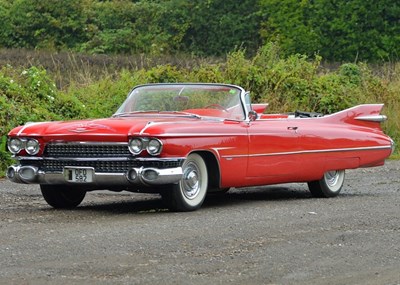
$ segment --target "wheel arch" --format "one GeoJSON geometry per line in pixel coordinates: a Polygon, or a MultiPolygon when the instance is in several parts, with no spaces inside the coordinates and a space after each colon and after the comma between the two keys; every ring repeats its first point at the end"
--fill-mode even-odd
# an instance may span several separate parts
{"type": "Polygon", "coordinates": [[[220,169],[218,161],[216,157],[212,152],[204,150],[200,151],[194,151],[190,153],[195,153],[201,156],[204,160],[206,164],[208,175],[209,181],[208,190],[209,192],[218,191],[220,188],[221,178],[220,173],[220,169]]]}

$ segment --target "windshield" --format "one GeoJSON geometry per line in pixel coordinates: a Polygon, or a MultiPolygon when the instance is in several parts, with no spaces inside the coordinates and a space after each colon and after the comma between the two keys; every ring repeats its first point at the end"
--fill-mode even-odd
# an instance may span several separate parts
{"type": "Polygon", "coordinates": [[[126,100],[118,110],[114,116],[124,116],[142,113],[151,113],[155,112],[160,113],[178,112],[187,113],[203,116],[208,116],[241,120],[244,119],[244,113],[240,98],[241,94],[241,89],[235,86],[219,84],[155,84],[153,85],[144,85],[133,89],[126,100]]]}

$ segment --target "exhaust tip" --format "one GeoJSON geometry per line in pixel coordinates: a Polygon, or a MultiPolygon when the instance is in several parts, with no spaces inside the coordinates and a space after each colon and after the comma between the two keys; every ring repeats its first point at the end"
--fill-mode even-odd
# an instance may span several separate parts
{"type": "Polygon", "coordinates": [[[138,172],[134,169],[130,169],[127,173],[126,176],[128,180],[128,181],[133,182],[135,182],[137,180],[138,176],[138,172]]]}
{"type": "Polygon", "coordinates": [[[6,172],[6,177],[10,180],[14,180],[16,173],[16,169],[12,166],[8,168],[6,172]]]}
{"type": "Polygon", "coordinates": [[[23,166],[18,170],[18,174],[21,179],[26,182],[34,182],[36,179],[38,173],[38,169],[36,167],[30,166],[23,166]]]}
{"type": "Polygon", "coordinates": [[[152,181],[156,180],[158,178],[159,174],[156,170],[152,169],[146,169],[142,174],[144,180],[147,181],[151,182],[152,181]]]}

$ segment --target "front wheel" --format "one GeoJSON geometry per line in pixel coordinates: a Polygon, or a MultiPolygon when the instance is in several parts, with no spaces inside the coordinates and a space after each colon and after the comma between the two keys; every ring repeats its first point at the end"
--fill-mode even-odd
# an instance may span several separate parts
{"type": "Polygon", "coordinates": [[[345,175],[345,170],[337,170],[333,171],[327,171],[324,175],[320,180],[309,182],[308,185],[310,191],[314,197],[325,198],[334,197],[338,195],[343,187],[345,175]]]}
{"type": "Polygon", "coordinates": [[[86,194],[86,190],[72,189],[66,186],[56,185],[58,186],[52,185],[40,185],[41,191],[44,198],[47,203],[51,206],[58,209],[74,208],[80,204],[83,200],[86,194]]]}
{"type": "Polygon", "coordinates": [[[206,164],[203,158],[198,154],[190,154],[182,166],[183,172],[183,176],[180,182],[168,189],[165,189],[162,194],[163,199],[169,208],[174,211],[194,211],[201,207],[204,201],[207,192],[208,184],[208,174],[206,164]]]}

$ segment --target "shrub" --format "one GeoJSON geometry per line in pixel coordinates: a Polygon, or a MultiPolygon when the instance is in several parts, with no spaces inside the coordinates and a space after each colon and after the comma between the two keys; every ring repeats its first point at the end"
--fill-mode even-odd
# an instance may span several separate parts
{"type": "Polygon", "coordinates": [[[15,69],[9,65],[4,67],[0,71],[0,136],[1,140],[0,157],[1,165],[5,161],[8,163],[9,154],[5,154],[5,146],[6,134],[14,127],[30,122],[67,119],[87,116],[80,102],[75,98],[66,96],[57,90],[53,81],[44,69],[33,67],[26,69],[15,69]]]}

